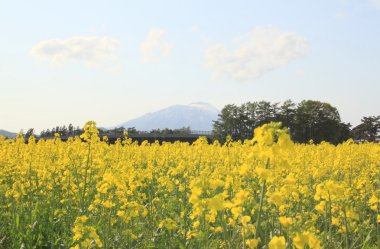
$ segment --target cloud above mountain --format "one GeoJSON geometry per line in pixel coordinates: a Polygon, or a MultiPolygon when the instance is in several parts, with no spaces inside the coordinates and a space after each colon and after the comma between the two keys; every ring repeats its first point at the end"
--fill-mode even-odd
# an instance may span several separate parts
{"type": "Polygon", "coordinates": [[[155,61],[161,57],[170,55],[172,47],[170,43],[167,40],[165,31],[161,29],[155,28],[148,33],[148,36],[145,41],[142,42],[140,46],[140,51],[142,55],[142,62],[146,63],[155,61]]]}
{"type": "Polygon", "coordinates": [[[267,28],[261,27],[254,30],[237,39],[233,47],[229,48],[224,44],[215,44],[207,48],[205,52],[207,66],[212,70],[214,79],[218,79],[224,77],[234,80],[244,82],[251,82],[256,80],[279,67],[305,55],[308,48],[308,43],[305,38],[293,32],[285,32],[271,27],[267,28]]]}
{"type": "Polygon", "coordinates": [[[83,36],[78,36],[65,39],[52,39],[41,41],[30,50],[31,57],[42,60],[46,60],[54,64],[65,64],[69,62],[73,62],[82,63],[90,66],[114,60],[118,58],[117,52],[121,43],[116,39],[109,37],[83,36]]]}

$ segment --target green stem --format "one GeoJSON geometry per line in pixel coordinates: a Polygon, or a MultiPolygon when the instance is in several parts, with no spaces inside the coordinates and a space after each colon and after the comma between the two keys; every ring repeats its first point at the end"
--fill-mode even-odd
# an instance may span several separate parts
{"type": "MultiPolygon", "coordinates": [[[[255,238],[258,238],[259,232],[260,234],[261,217],[262,210],[263,204],[265,193],[266,184],[266,180],[263,179],[263,184],[262,184],[260,200],[259,206],[258,215],[256,226],[256,231],[255,238]]],[[[266,165],[265,169],[269,168],[269,160],[268,158],[266,165]]]]}
{"type": "Polygon", "coordinates": [[[87,160],[86,164],[85,169],[84,183],[82,197],[81,201],[82,203],[82,213],[87,213],[87,210],[85,210],[85,196],[87,185],[87,175],[89,166],[90,156],[91,149],[91,145],[89,142],[88,147],[87,160]]]}
{"type": "Polygon", "coordinates": [[[256,226],[256,231],[255,238],[257,238],[259,234],[260,230],[261,220],[262,206],[263,208],[263,201],[265,193],[266,182],[267,181],[263,180],[263,184],[261,189],[261,193],[259,206],[258,215],[256,226]]]}
{"type": "Polygon", "coordinates": [[[349,241],[349,231],[347,218],[346,213],[346,211],[344,207],[343,212],[345,225],[346,231],[345,233],[346,237],[346,247],[347,249],[350,248],[349,241]]]}

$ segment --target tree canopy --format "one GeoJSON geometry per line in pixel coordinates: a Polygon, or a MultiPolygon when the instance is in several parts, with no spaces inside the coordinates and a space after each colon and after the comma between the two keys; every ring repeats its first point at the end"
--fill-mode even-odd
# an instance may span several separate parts
{"type": "Polygon", "coordinates": [[[305,100],[297,104],[288,99],[281,104],[264,101],[254,102],[248,102],[238,106],[231,104],[225,106],[221,111],[218,120],[214,121],[213,128],[213,134],[214,138],[223,141],[227,135],[231,136],[234,140],[252,139],[253,135],[253,130],[260,125],[274,121],[281,122],[284,126],[289,128],[289,132],[295,142],[308,142],[312,140],[316,142],[327,141],[335,144],[344,141],[350,137],[350,130],[351,124],[342,123],[338,110],[328,103],[311,100],[305,100]]]}
{"type": "Polygon", "coordinates": [[[375,141],[380,131],[380,114],[379,116],[375,116],[363,117],[361,120],[361,124],[360,124],[352,129],[352,134],[355,139],[360,140],[364,140],[372,142],[375,141]]]}

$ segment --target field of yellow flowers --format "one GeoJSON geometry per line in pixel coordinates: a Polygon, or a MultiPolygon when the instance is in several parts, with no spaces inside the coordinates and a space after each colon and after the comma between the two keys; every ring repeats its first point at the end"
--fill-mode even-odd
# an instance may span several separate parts
{"type": "Polygon", "coordinates": [[[229,139],[222,145],[217,142],[209,145],[204,137],[193,143],[143,143],[139,145],[126,138],[109,145],[106,138],[100,140],[95,122],[87,122],[83,136],[63,142],[58,136],[51,140],[36,142],[32,136],[26,144],[21,137],[13,140],[0,139],[0,248],[334,248],[378,248],[380,244],[380,144],[370,143],[355,144],[351,140],[337,146],[326,143],[318,144],[293,144],[286,131],[277,123],[268,124],[256,129],[254,139],[243,142],[234,142],[229,139]]]}

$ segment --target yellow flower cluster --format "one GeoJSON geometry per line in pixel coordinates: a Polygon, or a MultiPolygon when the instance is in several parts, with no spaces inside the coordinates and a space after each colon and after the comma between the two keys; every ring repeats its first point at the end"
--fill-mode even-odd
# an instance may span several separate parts
{"type": "Polygon", "coordinates": [[[88,219],[86,216],[79,216],[81,217],[77,217],[74,223],[74,226],[72,230],[74,234],[73,239],[73,241],[77,244],[74,246],[70,248],[74,249],[85,248],[96,247],[96,246],[100,248],[104,246],[103,245],[97,233],[95,228],[91,226],[87,226],[86,223],[88,219]]]}
{"type": "Polygon", "coordinates": [[[278,123],[265,124],[254,131],[254,140],[233,141],[229,138],[225,144],[215,143],[209,145],[204,137],[193,143],[137,143],[126,137],[110,144],[104,139],[99,138],[95,122],[90,121],[84,126],[84,134],[64,142],[58,135],[54,139],[37,141],[32,136],[26,144],[21,135],[13,141],[0,137],[0,248],[202,248],[352,248],[380,246],[376,236],[380,233],[380,143],[367,143],[355,144],[352,140],[336,146],[327,143],[315,144],[294,144],[287,133],[278,123]]]}

